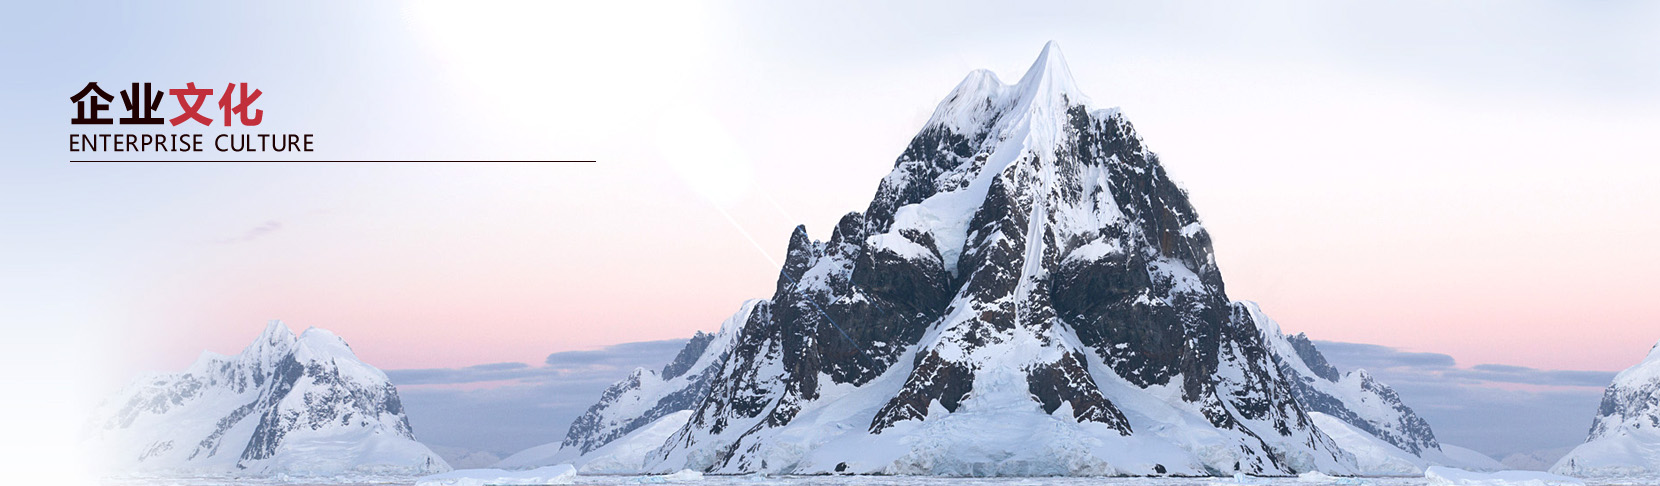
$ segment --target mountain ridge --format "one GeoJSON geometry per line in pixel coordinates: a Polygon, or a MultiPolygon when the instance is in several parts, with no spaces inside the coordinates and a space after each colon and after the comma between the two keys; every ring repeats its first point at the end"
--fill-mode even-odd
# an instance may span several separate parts
{"type": "Polygon", "coordinates": [[[1605,391],[1585,442],[1561,457],[1550,469],[1551,473],[1575,476],[1606,477],[1637,476],[1660,474],[1660,342],[1639,363],[1617,374],[1605,391]]]}
{"type": "MultiPolygon", "coordinates": [[[[592,458],[606,446],[540,455],[582,462],[585,472],[675,471],[684,468],[719,473],[860,473],[977,476],[1010,475],[1206,475],[1364,472],[1356,458],[1320,429],[1299,398],[1299,385],[1310,385],[1286,367],[1304,360],[1254,304],[1228,300],[1208,235],[1191,203],[1117,108],[1095,109],[1074,83],[1058,46],[1051,41],[1019,81],[1005,86],[989,71],[973,71],[944,99],[884,177],[866,211],[845,214],[826,241],[812,241],[801,226],[792,232],[774,295],[745,305],[707,350],[709,386],[682,424],[665,438],[625,433],[608,439],[626,444],[592,458]]],[[[1348,419],[1377,433],[1413,414],[1403,406],[1395,415],[1348,419]]],[[[1438,448],[1409,430],[1381,447],[1420,446],[1410,456],[1438,448]]],[[[1345,398],[1400,401],[1376,383],[1345,398]]],[[[660,433],[674,424],[622,419],[610,422],[660,433]]],[[[529,466],[538,461],[522,452],[502,465],[529,466]]],[[[625,408],[603,398],[593,411],[625,408]]],[[[574,426],[566,441],[587,435],[574,426]]],[[[1328,381],[1304,365],[1310,380],[1328,381]]]]}
{"type": "Polygon", "coordinates": [[[256,340],[233,357],[205,351],[185,372],[145,374],[103,402],[89,426],[83,444],[104,457],[113,473],[263,476],[280,474],[306,476],[346,473],[429,473],[449,470],[448,464],[416,440],[394,386],[383,372],[358,360],[344,340],[329,331],[310,327],[297,336],[279,321],[271,321],[256,340]]]}

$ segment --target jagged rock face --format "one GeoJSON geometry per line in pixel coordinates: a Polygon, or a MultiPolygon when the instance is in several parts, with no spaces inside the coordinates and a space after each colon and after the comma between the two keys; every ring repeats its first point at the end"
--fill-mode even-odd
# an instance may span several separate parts
{"type": "MultiPolygon", "coordinates": [[[[1030,333],[1043,345],[1057,345],[1057,334],[1071,330],[1083,349],[1061,349],[1054,358],[1085,350],[1100,357],[1122,377],[1138,385],[1164,385],[1175,375],[1208,376],[1215,367],[1220,335],[1228,320],[1227,301],[1211,255],[1208,238],[1187,200],[1135,134],[1131,124],[1115,111],[1090,112],[1070,84],[1063,65],[1024,78],[1016,90],[1034,90],[1033,99],[1001,100],[987,94],[988,74],[969,77],[940,109],[945,116],[917,137],[880,189],[870,208],[869,232],[927,248],[919,266],[951,265],[950,293],[955,297],[939,314],[949,314],[938,349],[970,351],[998,346],[1016,334],[1030,333]],[[935,237],[942,229],[925,232],[916,221],[938,217],[925,201],[943,193],[973,193],[978,183],[987,189],[963,236],[935,237]],[[1022,128],[1034,144],[1012,155],[1002,146],[1022,128]],[[959,250],[938,243],[966,239],[959,250]],[[1050,121],[1047,127],[1020,126],[1050,121]]],[[[877,417],[876,430],[894,421],[922,417],[921,397],[952,403],[968,393],[973,357],[933,352],[922,354],[913,380],[888,412],[877,417]]],[[[1033,380],[1069,379],[1081,382],[1081,395],[1069,399],[1075,412],[1102,408],[1101,419],[1120,415],[1083,379],[1082,360],[1051,359],[1032,368],[1045,371],[1031,375],[1033,380]]],[[[1185,381],[1184,399],[1200,402],[1209,391],[1205,380],[1185,381]]],[[[876,252],[889,255],[899,242],[876,252]]],[[[1046,56],[1039,65],[1057,61],[1046,56]]]]}
{"type": "Polygon", "coordinates": [[[1304,332],[1286,339],[1295,351],[1298,358],[1318,377],[1333,382],[1338,381],[1341,377],[1339,370],[1329,364],[1304,332]]]}
{"type": "MultiPolygon", "coordinates": [[[[1355,421],[1346,420],[1375,436],[1408,451],[1416,454],[1431,449],[1440,450],[1439,444],[1427,422],[1415,414],[1410,407],[1406,406],[1391,387],[1375,380],[1362,369],[1352,374],[1359,380],[1359,389],[1366,395],[1377,397],[1379,403],[1386,404],[1393,416],[1399,417],[1394,422],[1368,428],[1355,421]]],[[[1365,420],[1361,417],[1355,418],[1359,420],[1365,420]]],[[[1366,421],[1369,425],[1375,422],[1366,421]]]]}
{"type": "Polygon", "coordinates": [[[1279,372],[1284,376],[1297,400],[1308,412],[1317,412],[1332,416],[1368,434],[1415,456],[1424,457],[1426,452],[1442,450],[1429,424],[1404,403],[1391,387],[1375,380],[1363,369],[1344,374],[1330,365],[1305,334],[1286,337],[1275,322],[1262,313],[1255,303],[1245,302],[1239,304],[1243,318],[1251,321],[1262,334],[1269,350],[1274,353],[1279,372]]]}
{"type": "Polygon", "coordinates": [[[674,360],[664,366],[661,375],[664,379],[672,379],[680,376],[691,370],[692,367],[707,349],[709,345],[715,338],[714,334],[709,334],[698,331],[677,354],[674,360]]]}
{"type": "MultiPolygon", "coordinates": [[[[1642,429],[1660,431],[1660,376],[1643,376],[1641,365],[1618,376],[1613,384],[1606,390],[1591,428],[1588,441],[1617,435],[1632,429],[1642,429]]],[[[1660,345],[1656,345],[1657,352],[1651,352],[1649,361],[1660,361],[1660,345]]],[[[1660,366],[1645,362],[1648,368],[1660,370],[1660,366]]]]}
{"type": "Polygon", "coordinates": [[[576,449],[581,453],[588,453],[667,415],[693,407],[705,396],[715,369],[706,367],[693,374],[687,375],[715,336],[699,332],[663,370],[660,374],[638,368],[628,377],[606,389],[599,401],[573,422],[562,445],[576,449]],[[621,414],[617,413],[617,405],[625,402],[649,400],[649,409],[621,414]],[[659,396],[653,395],[664,389],[672,389],[659,396]]]}
{"type": "Polygon", "coordinates": [[[343,341],[326,331],[311,328],[298,337],[275,321],[255,343],[236,356],[204,355],[186,372],[142,378],[105,403],[88,432],[88,444],[106,454],[114,471],[204,474],[261,474],[320,475],[346,472],[421,473],[449,470],[438,456],[416,441],[395,388],[383,373],[357,360],[343,341]]]}
{"type": "Polygon", "coordinates": [[[585,472],[671,471],[984,475],[1101,475],[1357,473],[1357,461],[1316,425],[1302,400],[1329,400],[1326,408],[1370,429],[1344,430],[1349,438],[1374,430],[1408,446],[1437,448],[1429,429],[1389,389],[1361,374],[1339,376],[1304,336],[1289,341],[1253,304],[1229,301],[1205,231],[1187,198],[1117,110],[1091,110],[1052,44],[1018,83],[1005,86],[987,71],[974,72],[951,93],[900,157],[865,211],[843,216],[827,241],[813,241],[802,227],[794,229],[772,298],[746,304],[708,344],[690,343],[665,373],[702,351],[686,374],[709,378],[659,386],[644,370],[615,387],[576,425],[557,454],[541,445],[502,462],[511,468],[572,461],[585,472]],[[702,394],[684,409],[654,408],[642,415],[634,403],[661,404],[672,394],[702,394]],[[670,434],[664,420],[683,416],[685,422],[670,434]]]}
{"type": "MultiPolygon", "coordinates": [[[[710,386],[728,356],[737,330],[759,302],[753,301],[745,303],[736,316],[729,320],[716,335],[698,332],[659,373],[637,368],[630,376],[604,390],[599,401],[573,422],[560,446],[567,456],[577,456],[590,453],[665,416],[693,408],[708,395],[710,386]]],[[[541,461],[541,457],[521,457],[509,463],[541,461]]]]}
{"type": "Polygon", "coordinates": [[[863,388],[891,372],[901,384],[864,425],[870,435],[886,434],[898,424],[971,409],[1028,406],[1052,415],[1064,410],[1067,421],[1099,424],[1123,437],[1136,434],[1130,419],[1096,382],[1103,372],[1140,388],[1179,385],[1179,399],[1199,411],[1212,428],[1228,431],[1240,453],[1200,467],[1216,472],[1286,473],[1344,461],[1344,454],[1313,427],[1273,365],[1252,324],[1234,317],[1205,232],[1187,199],[1117,110],[1090,110],[1055,49],[1049,48],[1016,86],[1001,85],[990,72],[978,71],[957,87],[902,155],[865,212],[844,216],[827,242],[810,241],[803,227],[793,232],[775,295],[750,312],[729,358],[685,428],[659,451],[665,459],[712,471],[798,470],[798,464],[767,464],[770,430],[787,428],[831,387],[863,388]]]}
{"type": "Polygon", "coordinates": [[[1617,476],[1648,476],[1660,474],[1660,344],[1655,344],[1643,362],[1618,374],[1606,390],[1585,442],[1571,451],[1552,467],[1551,472],[1559,474],[1602,477],[1617,476]]]}

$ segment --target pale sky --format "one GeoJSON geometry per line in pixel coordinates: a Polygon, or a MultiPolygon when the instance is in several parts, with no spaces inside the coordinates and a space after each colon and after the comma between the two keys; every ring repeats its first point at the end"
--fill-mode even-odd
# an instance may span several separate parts
{"type": "Polygon", "coordinates": [[[799,223],[820,239],[844,212],[864,209],[880,179],[941,98],[973,68],[1015,80],[1048,40],[1058,40],[1080,86],[1099,107],[1119,106],[1185,189],[1211,232],[1230,298],[1256,300],[1284,327],[1321,339],[1451,355],[1460,363],[1608,371],[1633,365],[1660,336],[1659,274],[1660,184],[1660,5],[1648,2],[1491,2],[1271,2],[923,4],[720,4],[288,2],[268,5],[124,2],[30,4],[0,20],[1,109],[0,242],[0,319],[10,332],[4,366],[15,370],[71,360],[19,381],[77,400],[97,396],[141,370],[181,370],[204,349],[234,354],[273,318],[338,332],[370,364],[389,369],[461,367],[496,362],[541,363],[548,353],[686,336],[715,327],[745,299],[769,296],[790,228],[799,223]],[[109,86],[247,83],[261,90],[265,122],[249,133],[315,133],[319,157],[335,159],[593,159],[594,165],[69,164],[70,96],[91,80],[109,86]]]}

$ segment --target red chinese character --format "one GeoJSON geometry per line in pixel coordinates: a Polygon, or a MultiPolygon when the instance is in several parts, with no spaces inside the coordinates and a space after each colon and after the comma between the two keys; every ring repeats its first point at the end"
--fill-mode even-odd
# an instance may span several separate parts
{"type": "Polygon", "coordinates": [[[245,126],[256,126],[261,123],[263,110],[255,109],[252,118],[247,112],[248,105],[257,100],[262,92],[256,88],[250,97],[247,83],[240,83],[240,91],[239,102],[234,105],[230,104],[233,88],[237,87],[237,83],[229,83],[224,93],[218,102],[218,106],[224,109],[224,118],[225,126],[230,126],[232,113],[240,115],[241,124],[245,126]]]}
{"type": "Polygon", "coordinates": [[[212,89],[199,89],[195,87],[194,83],[190,81],[185,89],[174,89],[170,90],[179,100],[182,111],[181,115],[169,119],[171,125],[176,126],[188,120],[194,120],[204,125],[211,125],[211,119],[198,113],[208,95],[214,94],[212,89]],[[186,102],[186,96],[196,96],[194,103],[186,102]]]}

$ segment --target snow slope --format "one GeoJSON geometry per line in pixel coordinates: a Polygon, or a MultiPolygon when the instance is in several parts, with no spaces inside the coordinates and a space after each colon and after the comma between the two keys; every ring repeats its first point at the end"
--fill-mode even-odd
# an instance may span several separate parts
{"type": "Polygon", "coordinates": [[[1238,302],[1256,325],[1287,381],[1291,383],[1298,400],[1315,418],[1316,424],[1334,438],[1343,449],[1356,455],[1360,473],[1368,475],[1417,476],[1432,464],[1476,471],[1497,471],[1505,468],[1493,459],[1475,451],[1440,443],[1427,422],[1413,412],[1389,386],[1375,380],[1364,369],[1343,373],[1329,364],[1307,335],[1286,336],[1275,321],[1264,314],[1255,302],[1238,302]]]}
{"type": "Polygon", "coordinates": [[[1606,390],[1597,415],[1593,422],[1587,441],[1571,451],[1552,467],[1551,472],[1575,476],[1647,476],[1660,475],[1660,344],[1656,344],[1642,362],[1618,374],[1606,390]]]}
{"type": "Polygon", "coordinates": [[[108,400],[100,408],[86,435],[85,445],[103,456],[111,472],[122,473],[258,476],[280,474],[300,476],[334,475],[343,473],[414,474],[449,470],[443,459],[415,440],[394,387],[383,372],[359,361],[342,339],[327,331],[311,327],[297,337],[279,321],[272,321],[258,339],[235,357],[205,353],[185,372],[143,376],[108,400]]]}
{"type": "Polygon", "coordinates": [[[1319,412],[1310,413],[1317,426],[1328,434],[1346,450],[1355,455],[1359,473],[1371,476],[1420,476],[1430,464],[1424,459],[1412,454],[1361,430],[1341,419],[1319,412]]]}
{"type": "Polygon", "coordinates": [[[1076,86],[1058,48],[1050,43],[1018,83],[1003,84],[989,71],[974,71],[949,94],[881,183],[867,211],[846,215],[826,242],[810,241],[800,227],[793,233],[776,295],[756,306],[728,359],[688,423],[661,447],[657,472],[686,468],[714,472],[839,472],[968,475],[1032,475],[1289,473],[1314,469],[1351,473],[1354,460],[1311,425],[1266,357],[1254,329],[1231,314],[1205,233],[1189,203],[1116,109],[1095,109],[1076,86]]]}
{"type": "Polygon", "coordinates": [[[570,465],[557,465],[522,471],[510,471],[498,469],[463,469],[420,477],[415,482],[415,486],[508,486],[573,484],[578,472],[570,465]]]}
{"type": "Polygon", "coordinates": [[[1439,454],[1431,452],[1422,456],[1432,464],[1478,472],[1489,472],[1518,469],[1506,465],[1490,456],[1468,448],[1443,443],[1439,454]]]}
{"type": "Polygon", "coordinates": [[[1283,372],[1291,382],[1300,402],[1308,409],[1340,419],[1365,432],[1414,455],[1427,451],[1439,451],[1440,446],[1428,424],[1401,401],[1392,388],[1376,381],[1363,369],[1343,374],[1329,365],[1306,335],[1286,336],[1275,321],[1265,315],[1255,302],[1240,302],[1256,325],[1283,372]]]}
{"type": "Polygon", "coordinates": [[[619,473],[642,470],[647,451],[638,448],[656,449],[669,434],[685,423],[690,409],[706,396],[710,381],[726,358],[740,329],[759,301],[754,300],[744,303],[736,313],[725,321],[718,332],[712,335],[698,332],[674,359],[660,371],[637,369],[628,377],[607,389],[596,404],[573,422],[564,440],[530,448],[503,459],[496,467],[515,469],[562,464],[575,464],[586,473],[619,473]],[[626,437],[628,446],[611,447],[613,442],[626,437]],[[652,441],[649,446],[640,444],[652,441]]]}
{"type": "Polygon", "coordinates": [[[1424,477],[1429,485],[1434,486],[1583,486],[1584,482],[1578,479],[1537,471],[1501,471],[1488,473],[1474,472],[1439,466],[1432,466],[1425,471],[1424,477]]]}
{"type": "Polygon", "coordinates": [[[1096,109],[1076,86],[1058,48],[1051,42],[1017,83],[1005,84],[989,71],[973,71],[948,95],[880,183],[867,210],[844,215],[827,241],[812,241],[800,226],[792,233],[773,297],[746,303],[690,368],[698,380],[662,380],[643,370],[608,391],[557,447],[540,446],[503,460],[503,468],[570,462],[591,471],[624,472],[642,443],[660,442],[643,459],[641,471],[665,473],[686,469],[719,473],[864,473],[968,476],[1047,475],[1289,475],[1313,470],[1342,475],[1362,472],[1357,457],[1319,427],[1300,399],[1304,388],[1322,390],[1366,437],[1416,459],[1402,474],[1422,471],[1420,451],[1440,452],[1426,425],[1365,374],[1310,385],[1286,372],[1294,352],[1261,330],[1268,321],[1252,304],[1229,301],[1204,228],[1189,201],[1117,108],[1096,109]],[[683,409],[684,423],[659,442],[657,435],[683,409]],[[659,405],[689,390],[701,390],[697,399],[659,405]]]}

